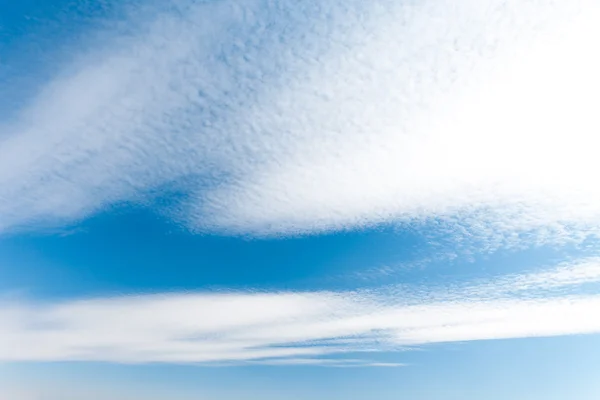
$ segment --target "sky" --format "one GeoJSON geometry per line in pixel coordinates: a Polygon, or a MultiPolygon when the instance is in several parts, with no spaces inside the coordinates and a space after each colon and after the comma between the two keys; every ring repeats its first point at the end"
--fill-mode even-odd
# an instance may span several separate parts
{"type": "Polygon", "coordinates": [[[596,399],[600,398],[600,191],[597,181],[600,116],[595,108],[600,87],[600,58],[596,51],[600,3],[595,0],[303,0],[21,0],[0,0],[0,400],[259,400],[296,399],[524,400],[596,399]]]}

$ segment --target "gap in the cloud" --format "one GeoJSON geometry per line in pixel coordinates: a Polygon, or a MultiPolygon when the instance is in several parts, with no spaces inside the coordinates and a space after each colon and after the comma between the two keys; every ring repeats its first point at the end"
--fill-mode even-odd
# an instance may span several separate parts
{"type": "Polygon", "coordinates": [[[412,233],[383,229],[290,238],[264,238],[234,237],[194,233],[165,217],[155,213],[154,209],[129,204],[114,207],[69,227],[41,232],[30,231],[11,236],[4,236],[0,242],[0,254],[2,265],[10,266],[2,274],[3,289],[25,288],[44,295],[67,296],[120,294],[177,291],[234,290],[337,290],[352,289],[363,283],[353,279],[330,279],[336,276],[347,276],[371,266],[411,262],[424,242],[412,233]]]}
{"type": "Polygon", "coordinates": [[[124,203],[64,229],[39,233],[32,232],[3,237],[0,241],[0,291],[5,292],[21,289],[35,296],[50,297],[97,296],[163,292],[252,290],[271,291],[355,290],[397,285],[410,287],[431,288],[485,281],[505,275],[544,269],[564,261],[597,254],[598,245],[590,241],[581,246],[542,246],[516,250],[502,250],[490,253],[460,255],[452,252],[447,243],[430,240],[437,224],[419,226],[415,228],[393,226],[291,238],[255,238],[193,233],[169,219],[154,212],[154,208],[124,203]]]}

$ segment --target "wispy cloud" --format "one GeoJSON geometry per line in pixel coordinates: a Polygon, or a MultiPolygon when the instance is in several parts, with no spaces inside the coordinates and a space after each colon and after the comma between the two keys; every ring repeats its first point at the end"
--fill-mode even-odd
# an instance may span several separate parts
{"type": "Polygon", "coordinates": [[[246,2],[181,3],[139,24],[135,35],[108,37],[105,45],[75,54],[75,61],[32,100],[16,120],[5,122],[0,137],[0,230],[35,222],[78,219],[118,201],[134,201],[165,187],[188,193],[182,204],[165,211],[194,229],[259,234],[288,234],[352,228],[390,222],[438,221],[456,233],[483,239],[485,249],[527,241],[578,240],[596,232],[600,215],[600,194],[593,182],[600,167],[596,139],[600,126],[593,100],[600,89],[600,62],[593,51],[600,5],[591,0],[563,2],[494,0],[457,2],[433,0],[418,3],[388,1],[364,2],[277,2],[254,1],[246,2]]]}
{"type": "Polygon", "coordinates": [[[310,364],[329,366],[392,366],[368,359],[368,354],[430,343],[600,333],[600,318],[596,317],[600,302],[600,295],[578,290],[581,283],[599,283],[598,260],[586,260],[576,264],[559,266],[555,270],[497,280],[487,284],[408,290],[379,290],[344,292],[285,292],[175,293],[75,300],[51,303],[5,301],[0,308],[0,361],[23,361],[89,360],[125,363],[204,363],[218,365],[225,363],[310,364]],[[343,359],[346,355],[359,353],[366,357],[343,359]],[[547,290],[556,286],[564,289],[560,294],[547,290]]]}

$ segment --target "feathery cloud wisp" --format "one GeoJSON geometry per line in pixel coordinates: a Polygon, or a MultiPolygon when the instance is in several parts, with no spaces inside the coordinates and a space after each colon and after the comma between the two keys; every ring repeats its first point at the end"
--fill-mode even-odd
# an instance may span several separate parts
{"type": "Polygon", "coordinates": [[[128,363],[165,362],[170,363],[222,363],[313,364],[331,366],[384,366],[371,360],[342,359],[348,353],[369,353],[431,343],[594,333],[600,333],[600,318],[596,317],[600,302],[600,296],[576,291],[579,284],[600,282],[600,274],[589,272],[595,260],[587,260],[577,264],[560,266],[554,271],[496,280],[488,284],[462,287],[431,288],[405,292],[391,290],[340,292],[218,293],[184,294],[178,293],[90,299],[41,304],[6,302],[0,306],[0,361],[23,361],[89,360],[128,363]],[[558,287],[564,288],[559,294],[548,290],[558,287]],[[537,285],[543,279],[545,284],[537,285]]]}

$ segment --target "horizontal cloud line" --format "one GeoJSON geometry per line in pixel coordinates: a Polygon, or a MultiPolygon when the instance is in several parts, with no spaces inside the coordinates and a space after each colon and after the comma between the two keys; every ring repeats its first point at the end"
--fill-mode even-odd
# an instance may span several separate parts
{"type": "Polygon", "coordinates": [[[600,294],[585,294],[577,291],[582,283],[600,282],[597,259],[588,259],[570,265],[564,264],[552,270],[500,278],[488,283],[459,288],[443,288],[441,295],[432,287],[427,290],[406,291],[385,289],[364,291],[333,292],[329,291],[301,292],[172,293],[72,300],[60,302],[3,302],[0,306],[0,361],[101,361],[123,363],[199,363],[218,365],[241,363],[288,364],[316,364],[330,366],[377,366],[378,361],[345,359],[348,354],[372,354],[431,343],[600,333],[600,319],[596,316],[600,305],[600,294]],[[562,287],[562,292],[540,295],[539,289],[562,287]]]}

